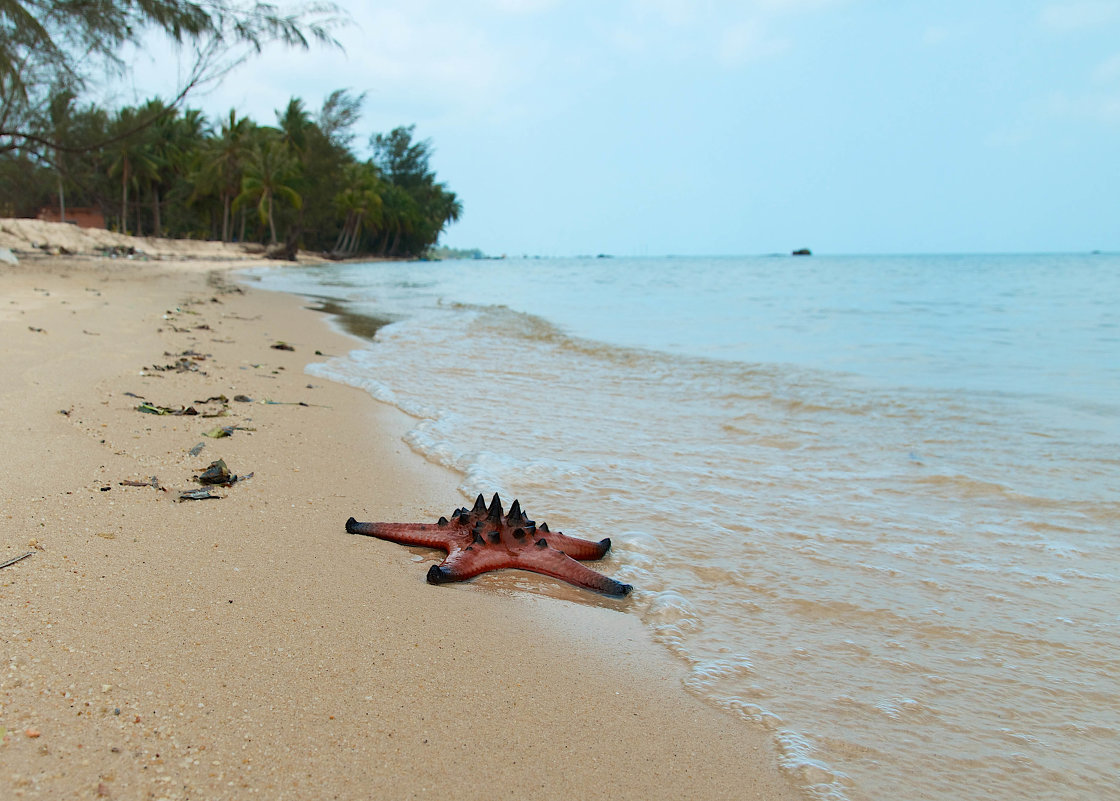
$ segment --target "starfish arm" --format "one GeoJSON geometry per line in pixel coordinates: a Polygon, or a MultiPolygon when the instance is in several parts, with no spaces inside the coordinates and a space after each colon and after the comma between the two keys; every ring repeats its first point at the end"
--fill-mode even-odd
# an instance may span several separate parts
{"type": "Polygon", "coordinates": [[[434,584],[465,580],[485,572],[517,566],[515,558],[508,550],[482,547],[472,547],[468,549],[455,549],[442,564],[430,568],[427,580],[434,584]]]}
{"type": "Polygon", "coordinates": [[[632,589],[631,585],[622,583],[589,568],[572,558],[563,552],[550,547],[524,551],[519,555],[513,566],[518,568],[535,572],[554,577],[578,586],[614,596],[626,596],[632,589]]]}
{"type": "Polygon", "coordinates": [[[363,523],[351,518],[347,521],[346,528],[348,533],[370,536],[403,544],[450,550],[452,539],[452,532],[448,527],[431,524],[383,523],[363,523]]]}
{"type": "Polygon", "coordinates": [[[609,550],[611,546],[611,542],[609,538],[596,542],[563,534],[559,532],[549,532],[546,537],[551,546],[574,559],[583,560],[594,560],[602,558],[609,550]]]}

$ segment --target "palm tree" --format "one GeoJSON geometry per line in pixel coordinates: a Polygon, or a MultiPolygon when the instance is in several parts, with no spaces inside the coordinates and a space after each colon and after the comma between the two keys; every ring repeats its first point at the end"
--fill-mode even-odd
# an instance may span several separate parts
{"type": "Polygon", "coordinates": [[[285,147],[277,131],[261,127],[259,137],[249,152],[242,180],[242,190],[234,202],[238,206],[251,202],[256,204],[260,221],[268,224],[271,245],[277,244],[274,210],[276,198],[284,198],[296,209],[302,208],[302,198],[292,185],[298,174],[295,161],[285,147]]]}
{"type": "Polygon", "coordinates": [[[120,176],[121,184],[121,211],[120,224],[121,232],[127,234],[128,197],[130,186],[139,186],[139,176],[148,176],[156,172],[156,166],[142,137],[136,131],[139,125],[140,115],[135,108],[125,107],[120,110],[114,119],[110,129],[110,135],[134,132],[115,141],[111,147],[114,156],[108,170],[111,176],[120,176]]]}
{"type": "Polygon", "coordinates": [[[181,184],[188,171],[190,162],[203,139],[206,122],[199,110],[188,110],[181,115],[176,109],[167,110],[159,99],[148,102],[143,113],[159,113],[159,118],[146,132],[149,154],[156,167],[155,175],[151,176],[148,187],[152,203],[153,230],[155,236],[163,236],[162,211],[165,195],[174,187],[181,184]]]}
{"type": "Polygon", "coordinates": [[[313,128],[314,124],[301,99],[292,97],[284,111],[275,111],[282,136],[283,143],[296,158],[302,162],[307,152],[309,143],[309,131],[313,128]]]}
{"type": "Polygon", "coordinates": [[[221,238],[224,243],[231,240],[231,213],[233,201],[241,190],[244,163],[247,157],[250,137],[253,129],[252,122],[246,118],[238,119],[236,111],[231,110],[227,121],[223,122],[217,136],[207,142],[201,155],[200,168],[196,177],[196,198],[208,191],[215,191],[222,204],[222,221],[221,238]]]}
{"type": "Polygon", "coordinates": [[[370,162],[353,165],[348,172],[348,186],[335,197],[335,207],[346,214],[344,224],[332,252],[341,257],[353,255],[357,250],[361,241],[363,225],[376,229],[383,221],[383,202],[381,194],[385,187],[380,178],[379,171],[370,162]]]}
{"type": "MultiPolygon", "coordinates": [[[[276,111],[277,120],[281,133],[281,141],[298,168],[291,187],[302,195],[309,189],[307,178],[309,165],[312,155],[312,142],[319,130],[299,98],[292,97],[283,112],[276,111]]],[[[304,208],[302,204],[297,205],[298,215],[293,228],[289,233],[289,239],[294,241],[301,238],[305,220],[304,208]]]]}
{"type": "Polygon", "coordinates": [[[425,211],[435,227],[435,236],[430,244],[434,245],[449,224],[458,221],[462,213],[462,204],[454,193],[447,190],[444,183],[434,183],[431,187],[431,193],[425,206],[425,211]]]}

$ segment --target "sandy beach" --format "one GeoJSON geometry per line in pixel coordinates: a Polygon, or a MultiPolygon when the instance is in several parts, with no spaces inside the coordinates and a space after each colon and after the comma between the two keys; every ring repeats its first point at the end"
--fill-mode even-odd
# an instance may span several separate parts
{"type": "Polygon", "coordinates": [[[308,377],[304,365],[356,345],[300,299],[239,284],[232,270],[254,264],[255,255],[222,244],[138,242],[133,257],[109,258],[82,237],[57,250],[74,229],[0,224],[0,248],[12,248],[20,263],[0,263],[0,448],[0,563],[31,553],[0,572],[0,798],[273,798],[798,798],[777,765],[768,736],[686,694],[679,665],[654,643],[623,601],[548,593],[557,583],[540,576],[541,593],[518,591],[498,578],[435,588],[423,576],[440,554],[345,534],[344,520],[433,520],[464,503],[456,476],[419,458],[400,441],[410,420],[358,390],[308,377]],[[212,490],[218,499],[178,500],[218,458],[245,481],[212,490]],[[143,413],[151,409],[195,408],[197,415],[143,413]],[[204,435],[229,426],[230,437],[204,435]]]}

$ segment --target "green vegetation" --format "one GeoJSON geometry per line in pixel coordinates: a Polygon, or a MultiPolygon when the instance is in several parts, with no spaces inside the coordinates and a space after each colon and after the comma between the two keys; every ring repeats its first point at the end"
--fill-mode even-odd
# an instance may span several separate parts
{"type": "Polygon", "coordinates": [[[317,114],[309,114],[299,98],[277,113],[276,126],[260,125],[231,111],[227,118],[211,123],[197,110],[176,111],[157,100],[111,113],[93,105],[77,109],[71,101],[53,109],[54,135],[60,145],[50,162],[36,158],[33,149],[18,147],[0,153],[0,214],[32,217],[39,208],[64,205],[100,207],[111,227],[130,234],[259,242],[293,251],[298,246],[346,258],[362,254],[404,258],[421,256],[461,214],[461,203],[430,169],[431,142],[413,140],[413,125],[370,137],[370,157],[360,161],[351,148],[351,128],[358,119],[362,98],[340,89],[329,96],[317,114]],[[153,117],[157,122],[137,129],[137,120],[153,117]]]}
{"type": "Polygon", "coordinates": [[[414,140],[414,126],[402,127],[370,138],[368,158],[359,158],[352,146],[364,96],[340,90],[330,95],[314,115],[295,97],[276,116],[276,125],[264,125],[230,112],[228,117],[212,121],[182,103],[191,89],[222,77],[231,68],[270,42],[305,48],[313,41],[332,43],[328,30],[339,22],[337,7],[324,3],[301,6],[291,13],[255,0],[0,0],[0,216],[34,216],[40,208],[93,207],[100,209],[111,228],[131,234],[261,242],[291,255],[298,246],[343,257],[369,254],[393,257],[416,257],[435,244],[443,230],[461,215],[461,203],[430,170],[431,142],[414,140]],[[117,55],[122,45],[135,44],[153,27],[193,54],[195,65],[174,98],[113,110],[79,102],[90,79],[122,67],[117,55]]]}

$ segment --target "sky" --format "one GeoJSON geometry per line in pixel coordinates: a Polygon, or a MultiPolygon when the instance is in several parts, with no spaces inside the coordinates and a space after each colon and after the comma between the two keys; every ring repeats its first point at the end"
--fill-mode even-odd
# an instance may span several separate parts
{"type": "MultiPolygon", "coordinates": [[[[440,243],[497,255],[698,255],[775,253],[809,246],[815,253],[1120,252],[1120,0],[937,0],[369,0],[340,0],[351,20],[334,32],[343,48],[314,47],[307,52],[270,48],[188,103],[217,119],[233,109],[267,125],[294,95],[316,110],[335,88],[367,93],[353,149],[366,159],[370,134],[415,123],[417,138],[432,140],[432,168],[463,203],[463,214],[440,243]]],[[[178,74],[172,48],[165,44],[138,58],[130,91],[169,94],[178,74]]]]}

